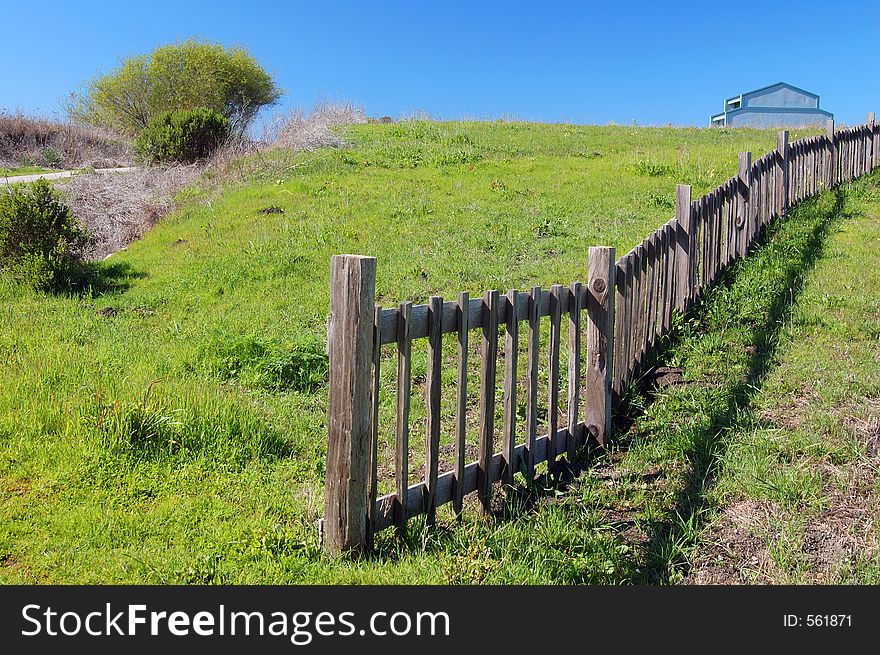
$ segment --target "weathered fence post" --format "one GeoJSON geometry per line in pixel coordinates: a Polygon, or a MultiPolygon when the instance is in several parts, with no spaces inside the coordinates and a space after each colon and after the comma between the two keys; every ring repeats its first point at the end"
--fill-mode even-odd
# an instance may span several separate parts
{"type": "Polygon", "coordinates": [[[737,231],[737,254],[744,257],[748,250],[750,237],[751,213],[750,191],[751,187],[751,152],[740,152],[738,160],[738,172],[740,208],[736,223],[737,231]]]}
{"type": "Polygon", "coordinates": [[[788,209],[787,203],[788,191],[788,180],[789,170],[788,163],[789,141],[789,133],[786,129],[778,132],[777,137],[777,160],[776,183],[776,215],[781,218],[788,209]]]}
{"type": "Polygon", "coordinates": [[[676,275],[675,292],[675,307],[682,311],[686,310],[690,303],[692,287],[691,252],[691,242],[695,235],[695,216],[691,206],[691,185],[677,184],[676,189],[676,200],[675,215],[677,228],[676,233],[675,266],[676,275]]]}
{"type": "Polygon", "coordinates": [[[831,157],[830,176],[828,182],[829,189],[838,183],[838,153],[837,142],[835,132],[834,119],[828,119],[826,122],[826,139],[827,137],[831,157]]]}
{"type": "Polygon", "coordinates": [[[330,319],[328,327],[329,383],[328,450],[327,456],[323,534],[325,550],[332,555],[365,548],[367,538],[367,509],[372,412],[371,407],[371,372],[373,353],[376,258],[353,255],[340,255],[331,257],[330,319]]]}
{"type": "Polygon", "coordinates": [[[587,331],[587,360],[585,385],[586,395],[585,423],[587,427],[588,436],[592,436],[603,447],[611,435],[612,372],[614,345],[614,332],[616,273],[615,249],[610,247],[590,247],[588,256],[587,331]]]}

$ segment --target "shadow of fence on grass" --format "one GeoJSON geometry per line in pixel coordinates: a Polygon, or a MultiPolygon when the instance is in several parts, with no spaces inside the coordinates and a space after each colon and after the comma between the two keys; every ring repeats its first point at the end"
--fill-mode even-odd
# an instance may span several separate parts
{"type": "MultiPolygon", "coordinates": [[[[633,582],[648,584],[668,583],[674,571],[686,574],[688,563],[671,561],[684,543],[703,526],[708,492],[714,486],[719,466],[729,444],[725,436],[760,391],[762,382],[774,365],[779,335],[801,292],[808,274],[823,253],[830,230],[843,216],[844,192],[837,188],[833,208],[824,212],[808,235],[806,241],[776,274],[775,293],[761,309],[763,320],[751,328],[747,346],[748,358],[747,373],[738,382],[722,390],[728,401],[711,412],[708,421],[692,428],[692,446],[685,454],[685,464],[689,469],[685,486],[679,492],[673,505],[666,511],[664,519],[651,525],[653,535],[643,547],[647,566],[640,568],[633,582]]],[[[693,312],[694,320],[699,324],[705,320],[720,292],[739,283],[737,272],[754,258],[749,258],[733,269],[693,312]]],[[[765,239],[759,246],[754,256],[760,257],[776,244],[765,239]]],[[[674,338],[657,359],[659,364],[679,344],[674,338]]],[[[635,419],[623,406],[621,414],[627,422],[635,419]]],[[[784,229],[784,222],[774,226],[775,230],[784,229]]],[[[641,393],[650,395],[650,390],[642,388],[641,393]]],[[[625,449],[630,445],[623,441],[620,445],[625,449]]]]}

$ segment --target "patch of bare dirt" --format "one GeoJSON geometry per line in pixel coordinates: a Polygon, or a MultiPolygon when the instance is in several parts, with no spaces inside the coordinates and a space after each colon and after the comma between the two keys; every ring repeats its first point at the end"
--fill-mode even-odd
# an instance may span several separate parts
{"type": "MultiPolygon", "coordinates": [[[[821,512],[806,519],[801,538],[801,550],[797,558],[809,568],[809,583],[835,583],[835,573],[860,559],[876,557],[878,549],[877,526],[880,519],[880,501],[876,494],[877,473],[876,462],[865,461],[839,468],[827,463],[823,465],[823,475],[826,479],[826,504],[821,512]]],[[[773,583],[785,581],[767,552],[777,536],[775,527],[788,519],[780,508],[766,501],[745,500],[728,507],[709,529],[707,544],[693,565],[687,582],[691,584],[726,584],[773,583]]]]}
{"type": "Polygon", "coordinates": [[[760,418],[764,421],[781,428],[796,429],[801,426],[806,408],[816,402],[816,394],[811,387],[803,387],[789,397],[787,402],[775,407],[766,409],[760,412],[760,418]]]}
{"type": "Polygon", "coordinates": [[[845,429],[849,432],[856,435],[864,442],[867,456],[873,458],[880,457],[880,399],[866,399],[857,406],[849,407],[839,412],[843,415],[841,419],[845,429]]]}
{"type": "Polygon", "coordinates": [[[17,479],[0,479],[0,500],[4,497],[9,498],[13,496],[24,496],[29,490],[31,485],[29,480],[26,478],[19,478],[17,479]]]}
{"type": "Polygon", "coordinates": [[[782,510],[773,503],[748,499],[737,503],[725,509],[719,519],[710,526],[705,546],[701,551],[699,559],[692,563],[690,574],[686,580],[686,584],[712,584],[721,585],[767,583],[772,581],[770,571],[773,567],[766,545],[766,537],[771,530],[772,523],[781,516],[782,510]]]}
{"type": "Polygon", "coordinates": [[[872,462],[862,462],[842,469],[828,465],[826,474],[834,480],[827,487],[828,505],[817,518],[808,522],[803,534],[803,549],[811,563],[816,582],[825,582],[831,574],[843,564],[854,561],[863,556],[870,557],[878,551],[877,522],[880,518],[880,505],[875,490],[877,471],[872,462]]]}
{"type": "Polygon", "coordinates": [[[679,368],[665,367],[658,367],[652,371],[653,382],[657,387],[662,388],[673,386],[677,386],[687,384],[683,377],[683,369],[679,368]]]}

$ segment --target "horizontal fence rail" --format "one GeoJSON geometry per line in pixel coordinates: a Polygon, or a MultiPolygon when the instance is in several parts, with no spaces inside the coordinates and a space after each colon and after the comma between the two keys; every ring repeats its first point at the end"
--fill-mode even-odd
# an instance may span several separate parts
{"type": "Polygon", "coordinates": [[[752,162],[751,153],[740,153],[737,174],[699,199],[692,200],[690,185],[677,185],[675,216],[618,260],[612,247],[589,248],[587,281],[526,290],[486,291],[477,299],[464,292],[453,298],[431,297],[427,305],[404,302],[393,308],[375,307],[376,259],[352,254],[332,257],[328,349],[330,369],[327,467],[322,531],[325,548],[332,554],[372,547],[374,533],[393,526],[403,528],[411,517],[424,513],[428,525],[435,523],[437,508],[448,503],[459,514],[465,497],[475,492],[482,512],[490,511],[494,483],[511,484],[518,473],[531,480],[539,463],[553,464],[561,455],[573,456],[589,439],[603,446],[610,437],[612,404],[643,371],[659,340],[670,331],[674,312],[685,313],[733,262],[745,256],[769,224],[801,200],[867,173],[879,166],[880,132],[871,113],[866,124],[838,130],[830,120],[825,134],[789,143],[788,131],[778,132],[777,149],[752,162]],[[383,345],[396,351],[396,406],[394,415],[393,490],[379,496],[380,369],[383,345]],[[440,471],[444,388],[443,342],[455,339],[454,374],[446,376],[453,403],[451,469],[440,471]],[[413,341],[426,342],[427,366],[424,378],[424,434],[412,436],[413,341]],[[469,426],[469,369],[478,364],[479,405],[476,426],[469,426]],[[419,483],[410,484],[413,438],[425,440],[419,483]],[[469,436],[478,436],[477,454],[468,461],[469,436]],[[479,363],[470,360],[479,351],[479,363]]]}

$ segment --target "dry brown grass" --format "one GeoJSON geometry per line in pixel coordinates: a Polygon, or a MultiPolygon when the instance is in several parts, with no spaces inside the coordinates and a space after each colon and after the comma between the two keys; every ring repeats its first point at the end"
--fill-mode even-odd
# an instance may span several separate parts
{"type": "Polygon", "coordinates": [[[312,112],[306,114],[302,109],[292,110],[286,114],[277,115],[266,128],[259,144],[261,150],[284,148],[296,151],[309,151],[325,147],[342,147],[346,143],[332,131],[333,127],[340,125],[366,123],[366,118],[363,111],[348,103],[318,105],[312,112]]]}
{"type": "Polygon", "coordinates": [[[119,137],[94,128],[26,116],[20,113],[12,114],[0,113],[0,167],[39,166],[50,168],[75,168],[84,167],[105,168],[131,165],[132,159],[130,145],[119,137]]]}
{"type": "Polygon", "coordinates": [[[243,182],[260,175],[267,176],[281,175],[291,169],[291,162],[286,157],[266,156],[271,152],[283,151],[290,154],[324,148],[346,147],[346,142],[332,130],[335,126],[367,123],[364,112],[350,103],[318,104],[309,114],[300,108],[274,116],[264,128],[260,138],[254,139],[234,135],[212,157],[206,166],[208,176],[214,183],[243,182]]]}
{"type": "Polygon", "coordinates": [[[180,190],[196,181],[202,173],[202,167],[194,165],[184,166],[179,165],[168,167],[147,167],[124,173],[95,173],[73,176],[67,184],[59,186],[71,207],[75,216],[89,232],[90,239],[83,256],[90,260],[102,259],[119,250],[140,237],[175,206],[174,197],[180,190]]]}

